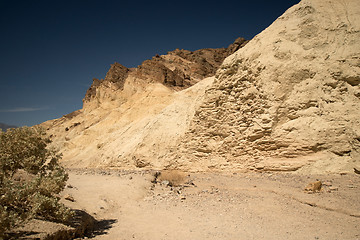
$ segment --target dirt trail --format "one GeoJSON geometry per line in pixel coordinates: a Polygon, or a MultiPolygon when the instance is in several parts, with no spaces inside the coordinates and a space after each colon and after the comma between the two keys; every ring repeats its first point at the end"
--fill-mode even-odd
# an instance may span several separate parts
{"type": "Polygon", "coordinates": [[[360,177],[354,174],[344,175],[329,175],[303,176],[286,173],[246,173],[226,175],[211,173],[191,173],[186,181],[195,185],[188,184],[183,187],[171,187],[164,185],[150,183],[154,175],[144,172],[71,170],[69,183],[72,188],[67,187],[63,195],[71,194],[76,202],[64,201],[68,205],[74,208],[85,210],[104,224],[103,234],[92,237],[95,239],[276,239],[360,239],[360,177]],[[304,193],[302,189],[310,182],[320,179],[325,185],[322,192],[313,194],[304,193]]]}

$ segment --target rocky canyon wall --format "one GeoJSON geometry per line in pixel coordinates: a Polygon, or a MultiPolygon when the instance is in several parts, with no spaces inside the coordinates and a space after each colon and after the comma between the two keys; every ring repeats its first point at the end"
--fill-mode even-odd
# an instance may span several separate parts
{"type": "Polygon", "coordinates": [[[137,68],[127,68],[117,63],[113,64],[104,80],[95,79],[85,96],[83,109],[43,124],[63,154],[63,164],[70,167],[105,167],[128,168],[176,168],[195,171],[242,171],[246,170],[269,171],[295,171],[307,173],[326,172],[347,172],[360,167],[360,0],[304,0],[289,9],[270,26],[250,41],[240,38],[227,48],[197,50],[199,51],[176,50],[144,62],[137,68]]]}
{"type": "Polygon", "coordinates": [[[304,0],[288,10],[270,26],[252,40],[244,47],[226,59],[216,74],[214,83],[206,92],[203,102],[196,112],[190,128],[176,153],[172,155],[173,165],[191,169],[238,169],[279,170],[283,171],[294,170],[318,172],[351,170],[355,166],[359,166],[360,156],[360,43],[360,2],[355,0],[334,1],[304,0]]]}

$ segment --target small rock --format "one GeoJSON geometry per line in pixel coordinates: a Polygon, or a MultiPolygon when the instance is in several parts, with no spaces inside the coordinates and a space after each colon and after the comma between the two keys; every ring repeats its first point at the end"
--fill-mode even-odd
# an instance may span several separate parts
{"type": "Polygon", "coordinates": [[[69,194],[68,194],[63,198],[66,200],[73,202],[75,202],[75,200],[73,196],[69,194]]]}
{"type": "Polygon", "coordinates": [[[188,181],[184,183],[187,185],[192,186],[196,186],[193,182],[193,180],[188,180],[188,181]]]}
{"type": "Polygon", "coordinates": [[[328,187],[332,186],[332,183],[330,182],[325,182],[323,183],[322,184],[322,185],[326,186],[330,186],[328,187]]]}
{"type": "Polygon", "coordinates": [[[338,191],[338,187],[335,187],[331,186],[330,188],[329,186],[329,190],[334,191],[338,191]]]}
{"type": "Polygon", "coordinates": [[[319,192],[320,192],[322,186],[322,182],[321,181],[317,181],[315,182],[309,183],[307,187],[304,190],[310,193],[319,192]]]}
{"type": "Polygon", "coordinates": [[[161,185],[168,186],[170,185],[170,182],[166,180],[165,180],[161,182],[161,185]]]}

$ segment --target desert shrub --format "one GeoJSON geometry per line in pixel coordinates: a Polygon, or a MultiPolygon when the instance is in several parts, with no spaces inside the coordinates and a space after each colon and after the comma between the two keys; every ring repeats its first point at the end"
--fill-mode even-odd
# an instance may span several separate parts
{"type": "Polygon", "coordinates": [[[186,181],[186,174],[183,172],[176,170],[163,170],[165,171],[161,171],[160,176],[159,174],[158,179],[161,183],[161,181],[169,181],[169,184],[172,186],[178,186],[182,184],[186,181]]]}
{"type": "Polygon", "coordinates": [[[0,239],[6,230],[10,229],[29,219],[36,218],[60,222],[65,222],[69,220],[73,213],[63,205],[59,203],[59,199],[58,195],[65,187],[68,176],[63,168],[59,164],[60,155],[53,149],[47,147],[50,142],[49,138],[45,137],[44,131],[39,128],[21,127],[23,128],[10,129],[5,132],[0,131],[0,239]]]}

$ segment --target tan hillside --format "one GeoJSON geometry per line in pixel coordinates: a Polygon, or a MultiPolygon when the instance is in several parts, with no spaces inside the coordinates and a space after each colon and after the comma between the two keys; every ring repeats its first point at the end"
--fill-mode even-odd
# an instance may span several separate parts
{"type": "Polygon", "coordinates": [[[84,99],[83,109],[76,111],[61,118],[43,123],[51,136],[55,146],[59,147],[63,155],[63,163],[70,167],[113,167],[140,168],[145,167],[162,168],[166,162],[162,157],[168,152],[171,147],[175,147],[179,139],[186,131],[194,114],[195,109],[200,103],[205,90],[213,81],[213,76],[225,57],[242,47],[248,42],[244,38],[239,38],[227,48],[213,49],[202,49],[193,52],[179,49],[146,61],[137,68],[129,69],[118,63],[112,65],[104,80],[94,79],[92,86],[88,90],[84,99]]]}
{"type": "Polygon", "coordinates": [[[360,168],[360,43],[360,2],[356,0],[329,1],[315,0],[304,0],[288,10],[271,25],[248,43],[241,38],[227,48],[217,49],[205,49],[196,51],[176,50],[146,61],[136,69],[129,69],[115,62],[103,81],[95,79],[84,99],[84,108],[59,119],[44,123],[55,144],[61,148],[64,165],[71,167],[178,168],[189,170],[229,170],[233,171],[250,169],[265,170],[295,170],[306,172],[348,171],[355,167],[360,168]]]}

